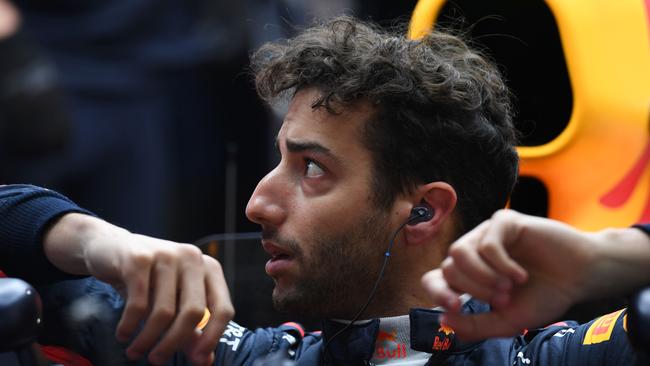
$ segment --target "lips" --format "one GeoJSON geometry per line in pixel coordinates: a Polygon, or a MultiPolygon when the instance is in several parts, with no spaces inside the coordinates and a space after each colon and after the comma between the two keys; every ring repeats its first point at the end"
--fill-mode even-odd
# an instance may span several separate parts
{"type": "Polygon", "coordinates": [[[285,249],[270,241],[264,240],[262,242],[263,249],[272,257],[272,260],[276,259],[285,258],[291,257],[291,253],[289,250],[285,249]]]}
{"type": "Polygon", "coordinates": [[[289,270],[292,265],[294,261],[294,257],[290,251],[286,249],[281,247],[274,243],[269,241],[263,240],[262,243],[263,248],[272,258],[266,263],[265,270],[268,275],[272,277],[276,277],[289,270]]]}

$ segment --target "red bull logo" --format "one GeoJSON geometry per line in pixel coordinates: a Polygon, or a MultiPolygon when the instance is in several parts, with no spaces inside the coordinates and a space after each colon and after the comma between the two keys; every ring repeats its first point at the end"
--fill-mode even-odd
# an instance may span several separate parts
{"type": "Polygon", "coordinates": [[[383,330],[379,330],[376,340],[375,352],[374,357],[378,359],[390,359],[405,358],[407,355],[407,348],[405,344],[398,342],[397,337],[397,331],[393,329],[393,330],[389,332],[383,330]]]}
{"type": "Polygon", "coordinates": [[[382,330],[379,330],[376,340],[378,342],[396,342],[396,334],[397,336],[396,330],[394,330],[390,333],[382,330]]]}
{"type": "Polygon", "coordinates": [[[438,333],[434,338],[432,346],[432,351],[445,351],[449,350],[452,346],[453,342],[453,338],[455,333],[452,328],[441,324],[437,332],[438,333]]]}

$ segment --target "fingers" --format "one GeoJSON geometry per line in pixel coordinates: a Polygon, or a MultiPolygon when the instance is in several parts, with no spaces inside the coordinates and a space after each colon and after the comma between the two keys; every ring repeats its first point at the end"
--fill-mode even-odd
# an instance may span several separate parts
{"type": "Polygon", "coordinates": [[[521,285],[527,280],[527,273],[508,253],[509,248],[516,245],[515,241],[519,239],[519,230],[513,217],[520,214],[501,211],[452,244],[448,252],[448,258],[443,261],[440,266],[444,278],[448,286],[457,292],[469,294],[496,307],[504,307],[509,301],[514,284],[521,285]]]}
{"type": "MultiPolygon", "coordinates": [[[[178,308],[175,318],[158,343],[151,351],[148,358],[152,364],[162,364],[191,339],[196,326],[203,316],[206,303],[206,293],[204,279],[206,274],[203,265],[202,254],[198,248],[188,245],[179,247],[183,261],[178,269],[179,278],[178,308]]],[[[153,312],[144,329],[154,320],[155,314],[153,312]]],[[[168,283],[167,287],[173,285],[168,283]]]]}
{"type": "Polygon", "coordinates": [[[116,330],[116,335],[117,339],[123,342],[131,338],[136,329],[146,314],[149,302],[149,294],[150,276],[152,259],[148,256],[144,255],[137,255],[133,257],[133,264],[124,269],[124,280],[127,290],[127,301],[121,318],[116,330]]]}
{"type": "Polygon", "coordinates": [[[495,287],[502,285],[501,287],[507,287],[508,279],[499,273],[482,257],[480,249],[487,231],[490,227],[491,223],[489,220],[484,222],[476,228],[456,241],[451,245],[448,253],[449,257],[453,259],[453,264],[470,279],[476,282],[482,286],[495,287]]]}
{"type": "Polygon", "coordinates": [[[461,307],[460,295],[451,289],[444,278],[441,269],[438,269],[427,272],[422,278],[422,285],[428,293],[434,304],[435,304],[445,307],[448,312],[456,312],[460,311],[461,307]]]}
{"type": "Polygon", "coordinates": [[[507,287],[501,288],[497,286],[488,286],[481,283],[481,281],[471,277],[461,270],[458,266],[454,264],[454,259],[448,256],[442,263],[440,268],[445,279],[450,287],[459,290],[459,292],[467,293],[478,299],[492,304],[497,306],[501,306],[507,304],[509,297],[508,290],[511,288],[507,287]]]}
{"type": "Polygon", "coordinates": [[[214,357],[214,351],[219,341],[220,337],[229,321],[234,317],[234,309],[230,299],[229,292],[219,263],[210,257],[204,256],[204,261],[208,270],[205,283],[207,292],[208,303],[208,307],[210,311],[210,319],[200,336],[193,341],[191,346],[186,353],[192,362],[198,365],[211,364],[214,357]]]}
{"type": "Polygon", "coordinates": [[[162,364],[176,352],[185,350],[195,365],[208,365],[214,358],[214,351],[221,335],[234,313],[221,267],[215,259],[203,255],[199,249],[193,245],[173,243],[137,235],[130,235],[126,238],[136,244],[122,246],[115,256],[119,273],[115,274],[115,284],[126,288],[126,305],[116,331],[116,336],[121,342],[133,338],[135,332],[140,329],[126,351],[127,356],[131,359],[139,358],[148,353],[148,361],[155,365],[162,364]],[[210,310],[211,316],[203,332],[197,330],[197,325],[204,315],[207,306],[210,310]]]}
{"type": "Polygon", "coordinates": [[[153,298],[152,305],[153,307],[143,328],[138,335],[132,342],[127,351],[127,356],[132,359],[140,358],[145,352],[155,345],[161,333],[165,331],[174,318],[176,313],[176,301],[177,295],[176,286],[169,285],[177,282],[177,269],[174,263],[171,253],[161,253],[158,257],[154,267],[152,280],[153,298]]]}

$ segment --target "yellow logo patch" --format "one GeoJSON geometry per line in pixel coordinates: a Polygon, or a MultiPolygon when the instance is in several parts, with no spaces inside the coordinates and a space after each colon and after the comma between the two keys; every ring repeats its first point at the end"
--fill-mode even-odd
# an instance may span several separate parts
{"type": "Polygon", "coordinates": [[[605,315],[595,320],[589,328],[587,332],[583,341],[583,345],[587,345],[596,344],[603,342],[608,341],[611,337],[612,332],[617,320],[623,311],[624,309],[605,315]]]}

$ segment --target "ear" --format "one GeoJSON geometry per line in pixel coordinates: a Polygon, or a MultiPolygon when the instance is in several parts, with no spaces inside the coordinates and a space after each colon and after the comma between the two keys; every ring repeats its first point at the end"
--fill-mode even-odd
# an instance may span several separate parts
{"type": "Polygon", "coordinates": [[[422,245],[431,242],[435,237],[448,232],[447,228],[453,226],[452,214],[456,206],[457,198],[456,192],[452,186],[445,182],[433,182],[421,186],[417,189],[417,193],[413,198],[413,203],[411,208],[420,205],[426,205],[431,211],[433,217],[429,220],[421,222],[414,225],[406,225],[404,229],[406,245],[422,245]]]}

